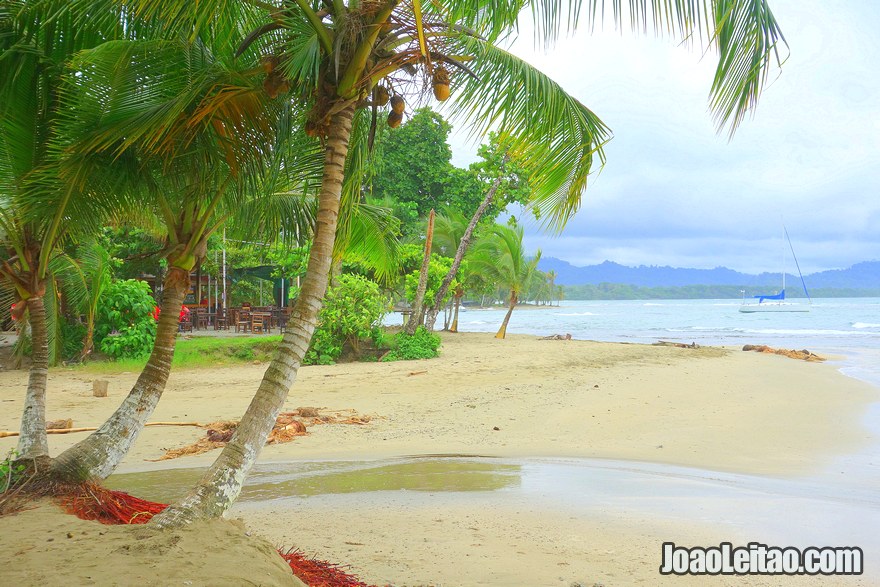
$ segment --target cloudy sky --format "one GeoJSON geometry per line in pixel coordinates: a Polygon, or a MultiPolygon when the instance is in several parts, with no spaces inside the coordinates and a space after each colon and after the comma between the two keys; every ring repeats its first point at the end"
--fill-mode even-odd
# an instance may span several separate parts
{"type": "MultiPolygon", "coordinates": [[[[557,43],[550,52],[537,51],[526,32],[511,50],[542,70],[600,116],[612,129],[615,137],[607,147],[607,163],[584,194],[582,208],[559,237],[545,234],[536,226],[527,227],[528,247],[581,266],[609,260],[628,265],[664,265],[705,268],[724,266],[744,272],[779,271],[781,262],[781,226],[785,222],[804,273],[846,267],[860,261],[880,259],[880,5],[872,0],[770,0],[791,49],[780,76],[771,78],[753,118],[746,120],[733,139],[717,134],[706,104],[716,55],[681,46],[674,40],[607,30],[588,35],[586,30],[557,43]]],[[[455,164],[464,165],[472,159],[473,150],[462,137],[452,136],[455,164]]]]}

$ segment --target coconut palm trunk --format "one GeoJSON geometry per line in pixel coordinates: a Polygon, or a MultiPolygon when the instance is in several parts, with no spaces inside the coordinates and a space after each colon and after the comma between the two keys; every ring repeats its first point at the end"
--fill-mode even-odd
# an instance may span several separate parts
{"type": "Polygon", "coordinates": [[[197,485],[178,503],[172,505],[152,520],[160,526],[177,526],[201,518],[219,517],[230,507],[240,493],[244,480],[255,462],[273,427],[277,416],[285,401],[309,346],[329,279],[346,162],[355,106],[349,106],[333,115],[326,142],[323,179],[319,197],[316,227],[306,274],[282,341],[260,384],[259,388],[230,441],[197,485]]]}
{"type": "Polygon", "coordinates": [[[17,451],[19,459],[37,459],[48,456],[48,447],[45,423],[47,378],[49,357],[46,313],[42,296],[34,296],[26,300],[30,318],[32,350],[32,363],[29,373],[29,378],[21,424],[17,451]]]}
{"type": "Polygon", "coordinates": [[[462,296],[457,291],[454,300],[454,310],[453,319],[450,327],[448,332],[458,333],[458,324],[459,312],[461,301],[462,296]]]}
{"type": "Polygon", "coordinates": [[[53,461],[50,473],[53,477],[73,481],[81,481],[94,478],[103,479],[110,475],[120,463],[136,440],[155,408],[166,386],[174,353],[179,317],[184,298],[189,288],[189,272],[173,266],[166,277],[163,291],[160,315],[154,347],[147,363],[129,394],[112,416],[105,421],[98,430],[82,441],[62,453],[53,461]]]}
{"type": "Polygon", "coordinates": [[[420,275],[412,311],[410,318],[405,327],[405,332],[410,335],[414,334],[419,325],[423,324],[424,308],[424,298],[427,287],[429,269],[433,237],[435,217],[435,212],[433,208],[429,215],[426,232],[426,239],[422,264],[420,270],[420,275]]]}
{"type": "Polygon", "coordinates": [[[498,331],[495,336],[495,338],[504,339],[506,335],[506,330],[512,313],[518,301],[518,297],[515,290],[511,290],[510,295],[509,308],[498,331]]]}
{"type": "Polygon", "coordinates": [[[474,230],[492,201],[502,181],[502,176],[499,174],[471,219],[460,241],[451,266],[435,296],[435,303],[426,314],[425,326],[429,331],[433,330],[438,315],[444,298],[452,281],[455,279],[464,256],[470,244],[474,230]]]}

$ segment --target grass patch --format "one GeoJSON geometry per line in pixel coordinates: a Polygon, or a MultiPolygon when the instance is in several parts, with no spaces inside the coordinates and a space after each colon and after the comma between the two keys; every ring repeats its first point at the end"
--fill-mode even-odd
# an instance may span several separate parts
{"type": "MultiPolygon", "coordinates": [[[[270,360],[274,351],[281,340],[281,335],[233,338],[219,337],[195,337],[188,339],[178,338],[171,368],[191,368],[210,367],[248,363],[255,361],[265,362],[270,360]]],[[[126,359],[115,361],[94,361],[75,368],[95,373],[114,373],[142,370],[148,360],[144,357],[139,359],[126,359]]]]}

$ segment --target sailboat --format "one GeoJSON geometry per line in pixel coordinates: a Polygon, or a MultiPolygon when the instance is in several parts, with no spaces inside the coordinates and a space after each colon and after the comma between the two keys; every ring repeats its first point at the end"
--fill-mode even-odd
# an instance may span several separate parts
{"type": "Polygon", "coordinates": [[[745,294],[743,290],[743,302],[738,311],[744,313],[769,312],[809,312],[811,308],[811,300],[787,231],[783,225],[783,236],[794,259],[808,304],[785,302],[785,295],[786,279],[785,262],[786,256],[784,242],[783,249],[782,289],[775,294],[765,294],[752,296],[758,300],[758,303],[745,303],[745,294]]]}

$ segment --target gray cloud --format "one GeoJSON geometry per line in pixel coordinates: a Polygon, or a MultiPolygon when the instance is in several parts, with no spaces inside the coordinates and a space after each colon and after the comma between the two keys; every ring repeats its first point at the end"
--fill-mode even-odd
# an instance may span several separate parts
{"type": "MultiPolygon", "coordinates": [[[[874,2],[830,2],[819,0],[771,0],[792,52],[779,77],[767,88],[753,118],[745,122],[732,142],[717,134],[706,104],[714,67],[714,56],[677,46],[674,41],[607,31],[561,40],[549,54],[535,52],[526,34],[512,49],[553,78],[610,124],[616,136],[607,147],[608,163],[584,195],[582,208],[559,237],[549,237],[534,226],[527,226],[528,245],[578,265],[608,260],[622,263],[704,267],[724,265],[742,271],[778,270],[781,223],[787,224],[805,271],[849,266],[858,261],[880,258],[880,107],[880,39],[880,9],[874,2]]],[[[457,137],[452,141],[459,161],[473,157],[457,137]]]]}

